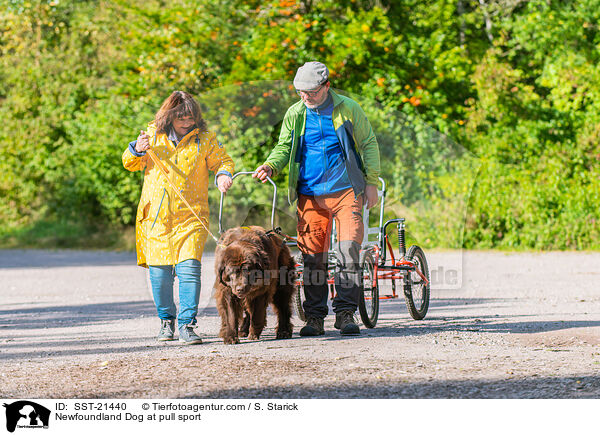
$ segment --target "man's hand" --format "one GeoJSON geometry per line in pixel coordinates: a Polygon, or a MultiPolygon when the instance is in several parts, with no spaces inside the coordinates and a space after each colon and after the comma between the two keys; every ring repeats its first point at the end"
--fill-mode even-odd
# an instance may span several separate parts
{"type": "Polygon", "coordinates": [[[142,130],[139,135],[135,146],[135,150],[139,153],[147,151],[150,147],[149,141],[149,137],[146,133],[146,132],[142,130]]]}
{"type": "Polygon", "coordinates": [[[223,193],[226,193],[227,191],[231,186],[233,182],[232,178],[229,175],[225,174],[221,174],[217,176],[217,186],[219,190],[223,193]]]}
{"type": "Polygon", "coordinates": [[[271,177],[273,173],[273,171],[271,167],[265,164],[263,164],[256,169],[252,176],[253,178],[257,178],[263,183],[267,182],[267,177],[271,177]]]}
{"type": "Polygon", "coordinates": [[[367,185],[365,189],[365,195],[367,203],[367,209],[370,209],[377,204],[378,200],[378,191],[377,186],[373,185],[367,185]]]}

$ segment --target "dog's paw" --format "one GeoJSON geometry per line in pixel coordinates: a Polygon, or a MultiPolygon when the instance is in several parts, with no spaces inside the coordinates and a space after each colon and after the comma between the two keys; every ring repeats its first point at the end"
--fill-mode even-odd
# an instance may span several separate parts
{"type": "Polygon", "coordinates": [[[259,336],[254,333],[250,333],[248,336],[248,340],[258,340],[259,338],[259,336]]]}
{"type": "Polygon", "coordinates": [[[248,337],[249,332],[244,330],[240,330],[239,333],[239,337],[246,338],[244,337],[248,337]]]}
{"type": "Polygon", "coordinates": [[[292,331],[290,330],[278,330],[276,333],[276,339],[288,339],[292,337],[292,331]]]}
{"type": "Polygon", "coordinates": [[[230,344],[228,345],[235,344],[239,344],[240,342],[238,337],[230,336],[225,336],[227,337],[223,337],[224,344],[230,344]]]}

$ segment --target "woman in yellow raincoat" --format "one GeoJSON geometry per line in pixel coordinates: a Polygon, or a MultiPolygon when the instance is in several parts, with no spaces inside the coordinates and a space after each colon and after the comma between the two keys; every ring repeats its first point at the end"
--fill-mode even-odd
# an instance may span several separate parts
{"type": "Polygon", "coordinates": [[[161,323],[158,341],[174,340],[175,319],[178,320],[180,341],[186,344],[200,344],[202,339],[194,332],[200,292],[201,259],[207,234],[209,212],[208,205],[208,170],[215,172],[216,184],[220,191],[225,193],[232,184],[233,162],[217,139],[215,134],[207,130],[198,104],[190,94],[176,90],[164,102],[146,131],[141,131],[136,141],[131,142],[122,157],[124,167],[130,171],[144,171],[144,181],[136,218],[136,248],[138,265],[148,267],[154,300],[161,323]],[[174,272],[178,277],[180,310],[177,316],[173,295],[174,272]],[[147,152],[150,148],[167,169],[170,182],[166,179],[165,175],[149,156],[147,152]],[[175,187],[203,222],[198,220],[175,191],[175,187]]]}

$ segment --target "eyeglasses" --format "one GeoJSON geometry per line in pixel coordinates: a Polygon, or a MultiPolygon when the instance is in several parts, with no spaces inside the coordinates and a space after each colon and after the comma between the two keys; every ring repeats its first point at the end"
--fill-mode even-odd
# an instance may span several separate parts
{"type": "Polygon", "coordinates": [[[296,90],[296,93],[300,96],[304,95],[303,94],[309,97],[314,97],[321,91],[324,86],[325,85],[321,85],[317,90],[311,91],[306,91],[296,90]]]}

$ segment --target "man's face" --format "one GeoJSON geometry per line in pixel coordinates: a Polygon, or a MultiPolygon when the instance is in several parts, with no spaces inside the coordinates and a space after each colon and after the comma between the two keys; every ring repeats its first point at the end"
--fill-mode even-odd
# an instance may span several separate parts
{"type": "Polygon", "coordinates": [[[319,106],[324,103],[327,98],[328,92],[330,85],[329,81],[323,85],[316,89],[311,91],[297,91],[297,92],[308,109],[313,109],[319,106]]]}
{"type": "Polygon", "coordinates": [[[174,119],[172,123],[175,131],[178,136],[181,137],[185,136],[188,133],[195,127],[195,121],[191,116],[187,116],[182,118],[174,119]]]}

